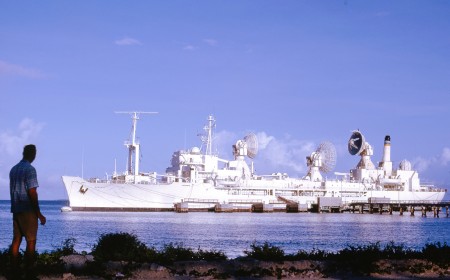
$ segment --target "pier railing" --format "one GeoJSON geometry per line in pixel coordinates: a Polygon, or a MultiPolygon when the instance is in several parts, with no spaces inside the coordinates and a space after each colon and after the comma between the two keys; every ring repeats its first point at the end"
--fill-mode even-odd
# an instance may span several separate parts
{"type": "Polygon", "coordinates": [[[217,199],[204,199],[190,198],[189,198],[182,199],[182,202],[195,203],[202,203],[217,204],[219,203],[217,199]]]}

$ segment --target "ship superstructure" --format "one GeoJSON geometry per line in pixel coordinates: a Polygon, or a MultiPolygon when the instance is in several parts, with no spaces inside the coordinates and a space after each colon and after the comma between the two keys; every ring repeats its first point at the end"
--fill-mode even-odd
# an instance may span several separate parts
{"type": "Polygon", "coordinates": [[[376,167],[372,162],[373,149],[360,131],[353,131],[348,142],[348,150],[351,155],[359,155],[361,159],[355,168],[346,173],[335,173],[336,179],[331,180],[323,178],[322,173],[330,172],[334,168],[336,160],[336,153],[333,143],[324,142],[305,160],[309,170],[302,178],[291,178],[285,173],[275,173],[268,175],[258,175],[254,173],[253,162],[247,163],[258,154],[258,143],[256,135],[252,133],[237,141],[232,147],[233,160],[220,159],[213,151],[213,140],[215,121],[214,116],[209,116],[202,137],[202,146],[174,152],[171,159],[171,166],[167,168],[164,174],[153,172],[143,173],[139,171],[139,144],[136,140],[136,127],[140,112],[132,112],[132,130],[131,139],[125,143],[129,152],[127,170],[122,174],[113,173],[112,178],[104,179],[97,178],[86,180],[80,177],[63,176],[63,181],[67,191],[71,209],[77,210],[122,211],[172,211],[183,205],[191,210],[205,210],[223,207],[236,210],[262,205],[268,209],[287,207],[293,203],[305,209],[323,206],[337,205],[341,208],[355,201],[367,201],[376,199],[402,201],[442,201],[446,190],[421,184],[418,173],[411,169],[411,163],[404,159],[396,170],[390,158],[391,150],[390,136],[385,137],[382,161],[376,167]]]}

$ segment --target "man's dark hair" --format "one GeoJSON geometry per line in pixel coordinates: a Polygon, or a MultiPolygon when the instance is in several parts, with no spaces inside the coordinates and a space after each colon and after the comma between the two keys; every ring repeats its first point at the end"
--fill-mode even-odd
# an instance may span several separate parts
{"type": "Polygon", "coordinates": [[[23,157],[26,158],[34,157],[36,154],[36,146],[32,144],[29,144],[24,147],[23,153],[23,157]]]}

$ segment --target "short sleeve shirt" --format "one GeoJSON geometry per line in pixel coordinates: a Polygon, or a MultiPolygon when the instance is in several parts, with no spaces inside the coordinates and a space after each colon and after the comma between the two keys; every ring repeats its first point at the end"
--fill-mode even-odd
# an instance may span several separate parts
{"type": "Polygon", "coordinates": [[[16,213],[34,211],[28,194],[29,189],[39,187],[37,177],[36,169],[31,165],[29,161],[25,160],[21,160],[19,163],[12,168],[9,175],[10,179],[11,212],[16,213]]]}

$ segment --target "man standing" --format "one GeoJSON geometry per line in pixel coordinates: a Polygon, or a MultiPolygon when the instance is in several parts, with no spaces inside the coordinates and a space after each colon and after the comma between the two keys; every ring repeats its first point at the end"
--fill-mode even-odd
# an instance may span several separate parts
{"type": "Polygon", "coordinates": [[[36,169],[31,164],[34,160],[36,156],[36,145],[25,145],[23,152],[23,159],[16,165],[12,168],[9,175],[10,179],[11,213],[13,213],[13,238],[11,246],[12,262],[13,269],[18,269],[19,248],[24,236],[27,242],[25,257],[27,268],[33,267],[36,247],[36,239],[39,219],[43,226],[46,222],[46,217],[41,214],[39,206],[37,190],[38,186],[36,169]]]}

